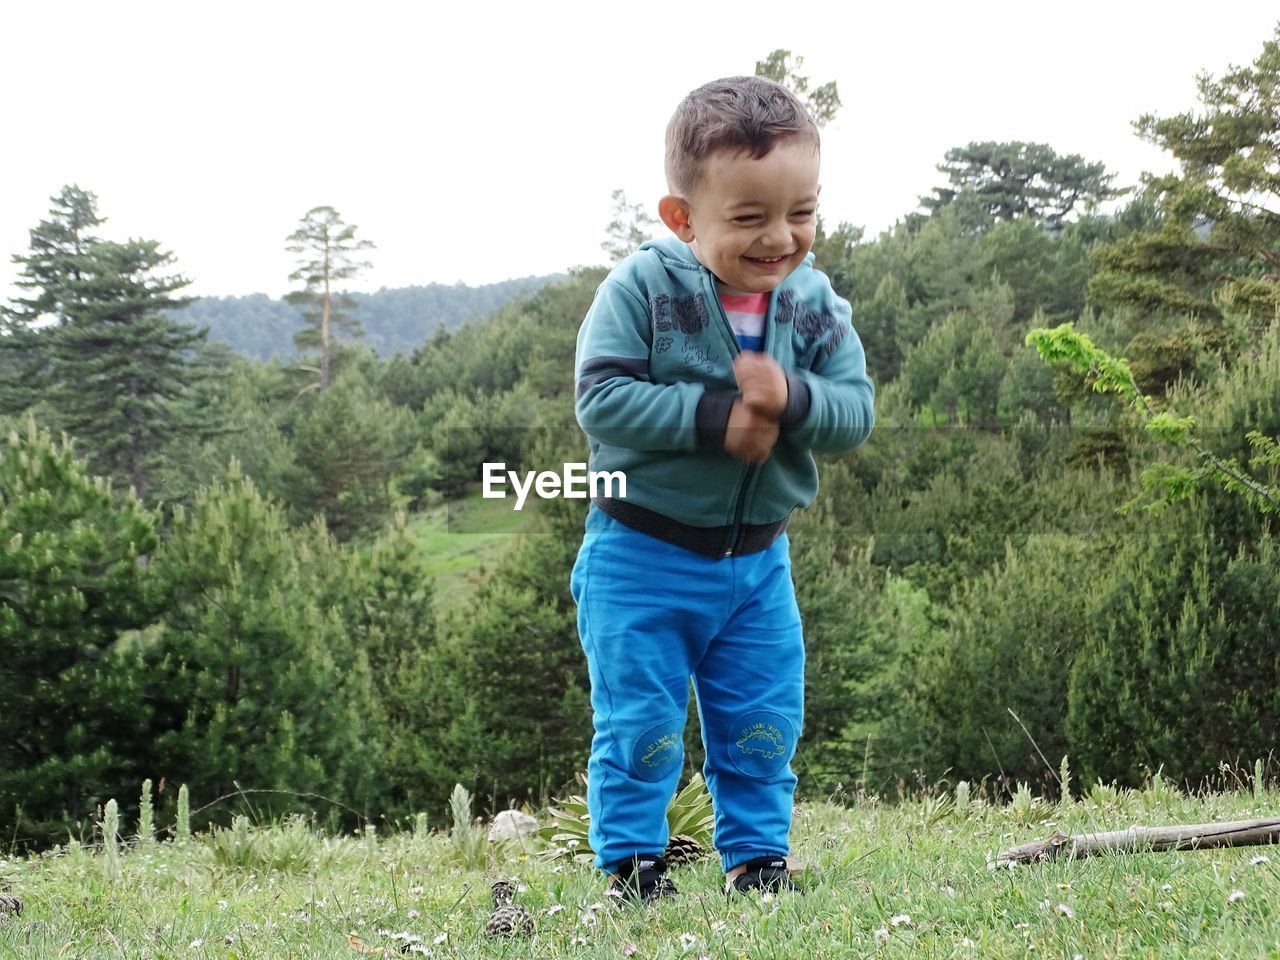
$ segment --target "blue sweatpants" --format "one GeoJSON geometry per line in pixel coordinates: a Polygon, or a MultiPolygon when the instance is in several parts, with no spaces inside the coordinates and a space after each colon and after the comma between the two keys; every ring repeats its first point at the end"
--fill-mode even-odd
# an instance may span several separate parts
{"type": "Polygon", "coordinates": [[[588,769],[589,836],[599,869],[609,870],[639,854],[660,854],[669,840],[665,812],[678,784],[683,758],[682,733],[686,718],[689,680],[693,678],[706,754],[704,773],[715,807],[715,840],[725,871],[758,856],[787,854],[795,779],[789,764],[801,731],[803,702],[803,638],[792,582],[787,538],[784,534],[767,551],[713,560],[631,529],[592,506],[571,581],[581,640],[589,665],[595,731],[588,769]]]}

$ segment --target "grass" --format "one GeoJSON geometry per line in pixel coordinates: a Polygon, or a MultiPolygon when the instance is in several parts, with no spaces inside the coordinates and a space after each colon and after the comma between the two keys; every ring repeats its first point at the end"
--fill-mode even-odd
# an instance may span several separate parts
{"type": "Polygon", "coordinates": [[[260,829],[245,824],[188,841],[134,846],[119,858],[120,880],[110,881],[102,853],[75,846],[30,859],[0,860],[0,886],[26,901],[22,916],[0,923],[0,957],[164,958],[331,958],[384,956],[591,958],[1027,958],[1280,958],[1280,855],[1274,847],[1122,855],[1001,870],[989,865],[999,850],[1053,833],[1276,815],[1280,794],[1270,790],[1191,797],[1161,786],[1145,791],[1094,791],[1092,799],[1052,805],[1039,800],[1000,807],[933,797],[892,805],[871,801],[846,807],[820,802],[797,807],[792,852],[807,865],[804,896],[725,898],[717,866],[708,860],[672,874],[684,895],[648,909],[619,910],[602,892],[601,878],[586,867],[540,860],[533,849],[489,849],[489,868],[475,865],[474,845],[444,833],[421,832],[385,837],[325,837],[299,820],[260,829]],[[488,940],[481,931],[490,911],[488,884],[497,875],[519,878],[517,901],[535,917],[533,936],[509,941],[488,940]]]}
{"type": "Polygon", "coordinates": [[[514,536],[529,527],[533,514],[531,503],[519,513],[513,509],[514,499],[484,499],[477,489],[464,497],[438,505],[415,515],[410,521],[410,530],[425,556],[427,572],[434,578],[436,606],[441,613],[457,609],[477,586],[485,580],[514,536]]]}

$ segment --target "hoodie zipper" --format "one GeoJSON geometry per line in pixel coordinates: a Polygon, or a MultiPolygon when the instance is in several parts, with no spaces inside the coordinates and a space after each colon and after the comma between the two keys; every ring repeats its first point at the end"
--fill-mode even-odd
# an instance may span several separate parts
{"type": "MultiPolygon", "coordinates": [[[[736,493],[736,505],[727,548],[722,555],[722,559],[734,556],[740,547],[740,542],[742,531],[742,521],[747,493],[760,467],[750,463],[741,476],[736,493]]],[[[722,332],[727,334],[731,349],[731,356],[735,357],[742,352],[728,319],[715,284],[714,276],[704,267],[706,282],[710,285],[712,298],[717,314],[721,321],[722,332]]],[[[769,306],[766,311],[762,342],[762,354],[769,355],[773,298],[770,292],[769,306]]]]}

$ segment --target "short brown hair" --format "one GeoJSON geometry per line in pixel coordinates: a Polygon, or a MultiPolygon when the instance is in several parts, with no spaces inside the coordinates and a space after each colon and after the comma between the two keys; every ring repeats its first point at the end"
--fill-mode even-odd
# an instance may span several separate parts
{"type": "Polygon", "coordinates": [[[718,150],[727,149],[736,153],[747,152],[756,160],[768,155],[780,139],[800,137],[813,142],[815,149],[820,147],[818,127],[795,94],[775,81],[753,76],[739,76],[715,80],[692,91],[680,103],[667,126],[665,166],[669,189],[675,194],[688,195],[698,183],[701,162],[718,150]]]}

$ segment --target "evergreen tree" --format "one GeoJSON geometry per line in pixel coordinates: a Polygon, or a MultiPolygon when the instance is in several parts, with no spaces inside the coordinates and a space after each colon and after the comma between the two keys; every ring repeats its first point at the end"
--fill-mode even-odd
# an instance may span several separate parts
{"type": "MultiPolygon", "coordinates": [[[[451,681],[429,708],[425,728],[440,732],[439,744],[461,783],[475,785],[501,803],[513,799],[539,799],[569,783],[576,772],[585,769],[591,741],[591,713],[586,665],[577,633],[575,608],[569,590],[570,571],[582,535],[583,501],[559,499],[541,503],[537,530],[515,539],[500,566],[472,600],[463,615],[449,619],[440,660],[451,681]]],[[[570,433],[563,431],[533,453],[537,463],[555,463],[584,458],[564,443],[570,433]]]]}
{"type": "Polygon", "coordinates": [[[866,497],[847,459],[823,464],[821,497],[795,519],[789,531],[797,601],[805,627],[805,703],[804,740],[795,762],[803,791],[811,795],[829,794],[839,783],[853,789],[855,778],[865,783],[885,771],[891,776],[912,766],[912,757],[904,756],[904,743],[890,720],[901,686],[897,676],[905,655],[922,632],[928,633],[928,601],[924,593],[872,563],[874,544],[864,523],[852,521],[858,510],[850,503],[865,503],[866,497]]]}
{"type": "Polygon", "coordinates": [[[14,255],[11,260],[22,269],[14,286],[31,292],[29,296],[14,298],[8,308],[0,308],[0,364],[5,364],[7,376],[0,377],[0,411],[19,413],[38,403],[49,376],[51,338],[38,336],[41,324],[66,322],[68,313],[83,301],[84,293],[79,286],[90,263],[89,251],[100,240],[91,231],[104,222],[96,213],[97,196],[71,184],[51,199],[51,217],[29,231],[30,251],[28,256],[14,255]]]}
{"type": "Polygon", "coordinates": [[[54,198],[50,218],[31,231],[31,254],[13,258],[23,268],[18,283],[33,295],[15,299],[5,313],[16,347],[29,350],[31,359],[23,375],[50,421],[76,437],[95,471],[124,480],[141,495],[149,494],[163,447],[176,436],[207,435],[217,429],[208,410],[197,410],[189,400],[191,388],[206,374],[193,360],[194,352],[204,342],[205,332],[171,321],[162,311],[181,307],[190,300],[174,294],[190,282],[180,275],[159,275],[175,261],[156,241],[133,239],[122,243],[103,240],[87,232],[100,223],[94,195],[71,185],[54,198]]]}
{"type": "Polygon", "coordinates": [[[94,806],[114,796],[132,796],[144,771],[150,709],[145,697],[144,671],[137,655],[138,633],[155,613],[154,598],[147,588],[146,565],[157,543],[153,519],[131,496],[115,496],[106,480],[90,477],[67,445],[55,443],[30,421],[0,444],[0,693],[6,732],[0,740],[0,819],[9,824],[8,839],[49,841],[92,812],[94,806]]]}
{"type": "Polygon", "coordinates": [[[938,170],[947,175],[949,186],[935,188],[933,197],[921,197],[921,206],[933,212],[954,204],[960,208],[967,224],[974,229],[985,229],[994,221],[1005,221],[1028,217],[1053,229],[1059,229],[1078,205],[1087,207],[1118,196],[1122,193],[1111,186],[1115,175],[1106,173],[1104,163],[1087,163],[1080,155],[1059,155],[1046,143],[977,141],[949,150],[938,170]]]}
{"type": "Polygon", "coordinates": [[[903,367],[901,381],[909,399],[919,408],[929,409],[932,419],[940,409],[946,412],[949,426],[962,421],[990,425],[994,422],[1000,388],[1007,366],[996,342],[995,324],[991,318],[977,316],[969,312],[956,312],[932,329],[921,344],[908,355],[903,367]]]}
{"type": "Polygon", "coordinates": [[[289,281],[302,281],[304,289],[287,294],[286,301],[304,306],[304,318],[309,326],[296,334],[294,338],[299,350],[319,350],[319,366],[305,364],[300,368],[317,374],[317,380],[309,386],[324,392],[330,385],[334,333],[339,329],[354,336],[363,335],[359,321],[346,312],[355,306],[355,300],[335,287],[371,265],[368,261],[356,259],[360,253],[374,248],[372,241],[355,239],[356,226],[345,224],[335,208],[320,205],[308,211],[301,220],[299,228],[287,238],[287,251],[301,256],[297,268],[289,277],[289,281]]]}
{"type": "Polygon", "coordinates": [[[1007,546],[1000,564],[966,580],[951,598],[943,627],[901,667],[906,693],[897,716],[901,735],[922,746],[922,767],[931,779],[948,771],[957,779],[981,780],[988,774],[1000,773],[1009,789],[1020,779],[1051,789],[1050,774],[1036,748],[1054,765],[1066,752],[1077,758],[1067,743],[1066,722],[1069,677],[1090,592],[1105,580],[1099,568],[1106,552],[1094,542],[1071,534],[1040,535],[1007,546]]]}
{"type": "Polygon", "coordinates": [[[601,245],[610,258],[611,263],[619,262],[638,249],[643,243],[652,238],[658,223],[646,210],[644,204],[630,204],[624,190],[618,189],[612,192],[614,218],[606,229],[607,239],[601,245]]]}
{"type": "Polygon", "coordinates": [[[820,127],[831,121],[842,106],[836,81],[831,81],[811,90],[809,77],[798,72],[803,68],[804,58],[798,55],[794,56],[787,49],[775,49],[763,61],[756,61],[754,75],[786,85],[801,99],[814,122],[820,127]]]}
{"type": "Polygon", "coordinates": [[[1157,204],[1162,219],[1158,229],[1132,234],[1099,251],[1099,271],[1090,287],[1090,297],[1100,303],[1132,306],[1145,313],[1194,314],[1214,322],[1229,310],[1265,327],[1280,308],[1280,147],[1274,132],[1280,127],[1280,29],[1264,44],[1262,53],[1251,66],[1230,68],[1223,76],[1201,75],[1197,80],[1203,111],[1162,118],[1146,114],[1135,123],[1141,137],[1169,152],[1180,163],[1179,173],[1147,178],[1147,196],[1157,204]]]}
{"type": "MultiPolygon", "coordinates": [[[[362,764],[358,751],[364,730],[359,708],[365,701],[369,673],[358,655],[346,655],[339,618],[322,601],[317,565],[332,563],[333,549],[322,527],[291,530],[280,509],[264,500],[250,481],[233,471],[229,479],[198,494],[193,511],[175,510],[171,537],[157,553],[151,568],[165,599],[164,622],[149,656],[154,666],[153,706],[157,771],[173,782],[186,782],[195,795],[214,798],[241,786],[349,796],[362,764]]],[[[284,807],[311,805],[297,799],[281,801],[284,807]]]]}
{"type": "Polygon", "coordinates": [[[892,274],[886,274],[869,301],[861,302],[855,312],[857,332],[865,345],[868,369],[879,383],[887,383],[899,375],[903,358],[897,330],[907,317],[908,305],[905,288],[899,279],[892,274]]]}
{"type": "Polygon", "coordinates": [[[1280,552],[1273,537],[1265,534],[1233,555],[1222,555],[1201,505],[1195,504],[1155,523],[1118,546],[1110,575],[1101,578],[1093,607],[1077,626],[1080,652],[1071,668],[1066,729],[1072,754],[1085,778],[1137,783],[1144,767],[1196,785],[1217,772],[1220,763],[1269,755],[1280,735],[1280,670],[1275,653],[1275,609],[1280,590],[1280,552]]]}
{"type": "MultiPolygon", "coordinates": [[[[323,605],[335,611],[341,622],[343,642],[336,656],[339,669],[346,677],[359,676],[366,668],[370,682],[360,710],[367,736],[358,781],[349,800],[376,815],[393,817],[433,808],[456,780],[449,780],[452,770],[445,771],[439,739],[426,716],[448,682],[438,663],[432,581],[425,569],[423,552],[408,530],[405,514],[398,514],[392,527],[366,548],[334,550],[316,569],[323,605]]],[[[351,697],[361,699],[360,686],[348,689],[351,697]]]]}
{"type": "Polygon", "coordinates": [[[286,495],[298,518],[305,521],[317,513],[323,515],[327,526],[339,540],[351,540],[383,524],[391,515],[391,482],[408,449],[408,415],[365,386],[359,377],[343,374],[323,393],[298,399],[289,419],[293,453],[297,468],[296,481],[286,495]]]}

